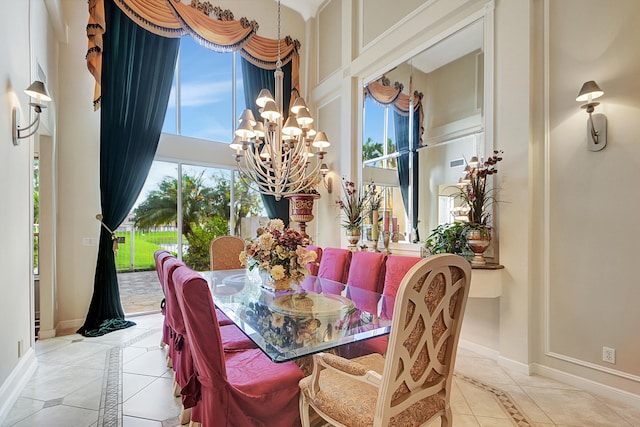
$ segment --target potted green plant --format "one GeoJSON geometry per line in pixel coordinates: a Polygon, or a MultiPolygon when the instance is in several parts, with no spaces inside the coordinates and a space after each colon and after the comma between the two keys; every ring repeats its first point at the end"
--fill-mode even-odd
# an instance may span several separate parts
{"type": "Polygon", "coordinates": [[[467,232],[466,225],[461,222],[454,222],[442,224],[432,230],[425,243],[428,252],[432,255],[443,253],[450,253],[464,256],[468,254],[467,243],[467,232]]]}

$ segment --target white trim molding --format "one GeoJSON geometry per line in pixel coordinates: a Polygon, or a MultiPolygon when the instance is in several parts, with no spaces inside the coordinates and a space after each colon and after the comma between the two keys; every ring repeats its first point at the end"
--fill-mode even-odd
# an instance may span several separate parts
{"type": "Polygon", "coordinates": [[[29,348],[6,380],[0,387],[0,425],[4,422],[27,383],[37,368],[37,360],[35,356],[35,352],[33,348],[29,348]]]}
{"type": "Polygon", "coordinates": [[[640,396],[626,391],[622,390],[594,381],[546,366],[534,363],[532,366],[533,373],[562,382],[588,392],[614,399],[634,407],[640,407],[640,396]]]}

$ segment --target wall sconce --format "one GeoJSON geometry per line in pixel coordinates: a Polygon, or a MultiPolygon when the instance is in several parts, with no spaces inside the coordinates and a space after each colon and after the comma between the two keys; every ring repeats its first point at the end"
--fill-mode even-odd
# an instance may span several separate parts
{"type": "Polygon", "coordinates": [[[320,169],[320,171],[322,175],[322,181],[329,194],[333,193],[332,192],[332,178],[327,176],[329,169],[326,163],[322,163],[320,169]]]}
{"type": "Polygon", "coordinates": [[[599,105],[599,102],[593,102],[593,100],[598,98],[604,94],[595,81],[586,81],[583,85],[575,101],[583,102],[587,100],[587,103],[581,106],[590,115],[587,124],[587,135],[588,149],[591,151],[600,151],[607,145],[607,117],[603,114],[593,114],[595,107],[599,105]]]}
{"type": "Polygon", "coordinates": [[[40,121],[40,114],[46,106],[41,103],[44,101],[52,101],[45,84],[41,81],[35,80],[24,92],[32,98],[36,98],[36,102],[29,103],[33,108],[37,116],[31,124],[24,128],[20,128],[20,117],[18,108],[15,105],[12,109],[12,138],[14,146],[19,144],[19,139],[27,138],[33,135],[38,129],[40,121]],[[32,129],[28,134],[24,134],[31,129],[32,129]]]}

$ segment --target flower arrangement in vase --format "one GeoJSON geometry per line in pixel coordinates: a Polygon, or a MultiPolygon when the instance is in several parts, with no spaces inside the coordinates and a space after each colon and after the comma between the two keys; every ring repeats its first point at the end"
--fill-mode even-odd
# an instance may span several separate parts
{"type": "Polygon", "coordinates": [[[246,246],[245,250],[240,253],[240,263],[252,270],[257,267],[261,272],[268,273],[273,282],[272,287],[276,290],[290,289],[291,282],[300,283],[309,272],[306,265],[315,261],[317,254],[304,248],[304,237],[301,233],[289,228],[285,230],[283,221],[277,218],[269,221],[265,228],[258,228],[257,238],[246,246]]]}
{"type": "Polygon", "coordinates": [[[357,244],[360,238],[361,228],[368,204],[368,192],[362,192],[356,184],[343,178],[342,183],[343,191],[344,195],[342,199],[336,200],[336,203],[344,215],[342,225],[345,229],[350,249],[355,250],[357,244]]]}
{"type": "Polygon", "coordinates": [[[461,179],[459,185],[460,191],[459,195],[468,211],[467,231],[467,245],[473,251],[475,255],[472,261],[472,265],[486,265],[483,253],[490,244],[491,236],[491,227],[490,223],[491,213],[490,208],[495,201],[494,188],[487,188],[487,177],[498,173],[497,163],[503,160],[501,151],[495,150],[493,155],[483,162],[473,161],[468,164],[465,169],[465,177],[461,179]]]}

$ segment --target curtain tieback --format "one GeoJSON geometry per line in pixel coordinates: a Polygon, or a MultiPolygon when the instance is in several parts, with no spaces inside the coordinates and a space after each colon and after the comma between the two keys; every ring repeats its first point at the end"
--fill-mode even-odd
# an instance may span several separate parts
{"type": "Polygon", "coordinates": [[[113,250],[114,254],[117,254],[118,246],[118,242],[117,238],[115,234],[103,221],[103,216],[102,214],[98,214],[97,213],[96,218],[107,231],[111,234],[111,238],[113,243],[113,250]]]}

